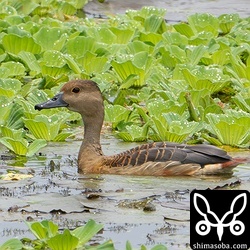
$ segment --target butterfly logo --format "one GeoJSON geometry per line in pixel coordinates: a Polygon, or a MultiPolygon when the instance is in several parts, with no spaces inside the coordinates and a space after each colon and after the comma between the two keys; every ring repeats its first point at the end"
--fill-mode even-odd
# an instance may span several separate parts
{"type": "Polygon", "coordinates": [[[243,234],[245,230],[245,226],[242,221],[236,219],[243,212],[246,207],[247,203],[247,197],[246,193],[243,193],[236,196],[233,200],[230,207],[230,210],[225,213],[222,217],[221,220],[212,210],[211,212],[210,206],[206,198],[202,195],[198,193],[195,193],[194,196],[193,200],[194,206],[196,210],[204,219],[196,223],[195,229],[198,234],[202,236],[207,235],[210,231],[212,226],[213,227],[217,228],[217,234],[220,242],[222,240],[223,232],[224,234],[224,229],[225,227],[229,227],[231,233],[236,236],[243,234]],[[235,204],[240,202],[240,199],[243,199],[243,204],[241,208],[237,210],[235,206],[235,204]],[[203,205],[202,208],[199,208],[198,203],[199,198],[201,203],[202,201],[204,206],[204,203],[206,212],[201,210],[205,210],[203,205]],[[228,221],[228,216],[232,217],[231,221],[226,223],[225,222],[226,218],[228,221]],[[211,219],[213,219],[213,222],[211,222],[211,219]]]}

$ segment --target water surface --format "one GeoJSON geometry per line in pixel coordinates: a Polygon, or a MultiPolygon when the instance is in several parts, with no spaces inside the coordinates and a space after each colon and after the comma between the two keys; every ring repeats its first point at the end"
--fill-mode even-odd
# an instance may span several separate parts
{"type": "Polygon", "coordinates": [[[131,0],[122,1],[116,0],[108,0],[104,3],[100,3],[96,0],[88,3],[84,9],[87,12],[91,14],[100,15],[121,14],[125,13],[127,9],[133,9],[137,10],[141,9],[144,5],[150,6],[154,6],[158,8],[163,8],[167,10],[166,21],[175,23],[181,21],[186,21],[188,16],[195,13],[209,13],[218,16],[222,14],[238,13],[242,18],[249,17],[250,15],[250,4],[249,0],[240,0],[236,1],[228,0],[146,0],[148,1],[138,0],[137,1],[131,0]]]}
{"type": "MultiPolygon", "coordinates": [[[[176,177],[142,177],[107,175],[81,175],[77,173],[76,158],[81,141],[71,141],[63,143],[51,143],[41,151],[40,155],[31,158],[24,162],[20,159],[1,161],[1,174],[5,174],[10,170],[33,176],[22,180],[0,180],[0,244],[11,238],[16,237],[21,238],[25,236],[31,237],[24,222],[25,220],[32,221],[46,219],[51,219],[63,228],[67,227],[72,229],[85,223],[90,218],[104,224],[104,230],[94,239],[99,242],[112,238],[117,249],[124,249],[126,240],[130,240],[134,247],[144,244],[151,246],[162,243],[166,245],[171,249],[184,248],[189,242],[189,193],[194,189],[220,188],[229,189],[233,188],[250,190],[250,164],[243,164],[237,168],[231,176],[176,177]],[[144,211],[145,204],[153,207],[153,211],[144,211]]],[[[102,144],[104,152],[108,155],[122,151],[136,145],[136,143],[124,143],[110,135],[102,135],[102,144]]],[[[239,150],[230,153],[236,156],[249,155],[249,151],[239,150]]],[[[0,148],[1,152],[5,149],[0,148]]]]}
{"type": "MultiPolygon", "coordinates": [[[[41,151],[41,154],[28,159],[10,159],[4,157],[0,161],[0,174],[6,174],[10,171],[32,176],[21,180],[0,180],[0,244],[13,237],[21,238],[25,236],[32,237],[24,222],[46,219],[50,219],[59,224],[61,228],[73,228],[83,225],[90,218],[104,224],[104,230],[94,239],[99,243],[112,238],[117,249],[125,249],[126,240],[130,240],[133,246],[138,248],[141,243],[150,246],[161,243],[167,245],[168,249],[185,249],[189,242],[189,193],[194,189],[220,188],[227,189],[241,189],[250,190],[250,164],[243,164],[237,167],[232,176],[182,177],[144,177],[101,175],[81,175],[77,174],[76,158],[81,141],[70,141],[65,143],[51,143],[41,151]],[[143,211],[144,204],[149,204],[153,211],[143,211]]],[[[218,16],[225,13],[238,13],[242,17],[250,17],[249,0],[213,0],[209,1],[201,0],[170,0],[166,1],[154,0],[143,1],[139,0],[135,1],[129,0],[123,1],[109,0],[102,4],[96,1],[91,1],[84,10],[92,15],[107,15],[125,12],[128,8],[139,9],[145,5],[158,7],[167,9],[166,20],[170,22],[186,21],[188,15],[199,12],[200,13],[207,12],[218,16]]],[[[124,143],[109,135],[103,135],[102,146],[105,153],[110,155],[130,148],[136,145],[135,143],[124,143]]],[[[249,150],[236,150],[229,154],[239,157],[249,156],[249,150]]],[[[9,156],[4,147],[0,145],[0,155],[9,156]]]]}

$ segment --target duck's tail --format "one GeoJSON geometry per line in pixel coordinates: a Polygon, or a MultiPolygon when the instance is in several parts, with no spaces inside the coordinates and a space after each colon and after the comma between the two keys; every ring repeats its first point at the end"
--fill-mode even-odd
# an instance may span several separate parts
{"type": "Polygon", "coordinates": [[[222,163],[222,168],[235,167],[239,165],[240,164],[246,163],[250,163],[250,158],[232,158],[232,160],[222,163]]]}
{"type": "Polygon", "coordinates": [[[250,158],[233,158],[230,160],[222,163],[210,164],[205,165],[202,169],[199,170],[199,174],[212,174],[210,175],[217,174],[221,174],[232,173],[232,169],[236,167],[240,164],[246,163],[250,163],[250,158]]]}

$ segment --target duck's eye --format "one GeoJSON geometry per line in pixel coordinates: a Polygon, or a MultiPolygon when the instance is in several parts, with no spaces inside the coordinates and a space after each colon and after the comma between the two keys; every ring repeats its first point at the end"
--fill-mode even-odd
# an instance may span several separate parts
{"type": "Polygon", "coordinates": [[[76,87],[75,86],[72,90],[73,93],[79,93],[80,92],[80,88],[76,87]]]}

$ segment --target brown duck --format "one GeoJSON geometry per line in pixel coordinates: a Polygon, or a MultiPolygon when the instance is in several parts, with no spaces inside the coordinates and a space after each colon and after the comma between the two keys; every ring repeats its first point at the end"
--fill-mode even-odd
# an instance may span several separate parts
{"type": "Polygon", "coordinates": [[[80,173],[124,174],[129,175],[169,176],[176,175],[191,175],[210,174],[227,173],[243,161],[237,159],[233,159],[224,151],[214,146],[202,144],[198,145],[188,145],[169,142],[162,142],[145,144],[131,149],[116,155],[110,156],[106,156],[103,154],[100,142],[100,135],[104,117],[104,110],[103,99],[99,88],[96,83],[90,80],[71,80],[62,87],[61,92],[56,95],[51,99],[43,103],[35,105],[35,109],[40,110],[61,107],[66,107],[70,110],[80,113],[84,123],[84,138],[78,156],[78,168],[80,173]]]}

